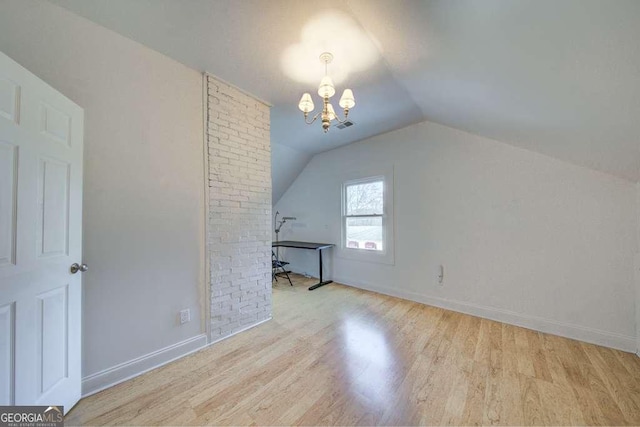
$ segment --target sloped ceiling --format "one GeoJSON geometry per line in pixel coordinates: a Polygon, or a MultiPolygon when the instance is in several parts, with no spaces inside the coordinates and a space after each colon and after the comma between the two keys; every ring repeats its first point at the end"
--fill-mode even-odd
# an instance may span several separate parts
{"type": "MultiPolygon", "coordinates": [[[[59,5],[163,53],[195,69],[211,72],[272,104],[272,143],[288,147],[287,153],[298,159],[426,119],[636,181],[640,180],[640,14],[639,0],[431,0],[325,0],[322,4],[292,0],[50,0],[59,5]],[[343,130],[333,129],[323,135],[319,123],[307,127],[296,107],[301,93],[308,91],[313,95],[324,69],[316,57],[326,49],[336,55],[328,73],[336,77],[337,91],[349,85],[354,91],[357,104],[350,116],[357,125],[343,130]]],[[[288,178],[274,177],[274,195],[283,193],[292,172],[283,160],[273,170],[288,178]]]]}

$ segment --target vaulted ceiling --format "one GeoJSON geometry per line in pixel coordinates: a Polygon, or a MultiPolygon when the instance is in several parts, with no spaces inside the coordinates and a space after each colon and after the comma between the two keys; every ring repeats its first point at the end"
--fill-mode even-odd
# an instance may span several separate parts
{"type": "MultiPolygon", "coordinates": [[[[272,104],[272,142],[298,154],[297,169],[310,155],[423,120],[433,121],[635,181],[640,177],[640,0],[326,0],[322,3],[292,0],[53,0],[51,1],[198,70],[211,72],[272,104]],[[353,88],[357,104],[349,116],[356,124],[344,130],[334,128],[324,135],[319,123],[307,127],[296,107],[302,92],[311,92],[318,106],[316,87],[324,69],[317,56],[326,49],[336,56],[328,72],[335,77],[338,95],[345,86],[353,88]]],[[[274,193],[275,202],[295,174],[290,178],[279,178],[274,193]]]]}

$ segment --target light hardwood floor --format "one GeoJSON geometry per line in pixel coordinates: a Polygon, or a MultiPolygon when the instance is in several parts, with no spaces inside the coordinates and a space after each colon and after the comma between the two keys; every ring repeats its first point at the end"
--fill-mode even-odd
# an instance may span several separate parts
{"type": "Polygon", "coordinates": [[[203,425],[435,425],[640,425],[640,357],[630,354],[335,284],[308,292],[309,280],[295,275],[293,288],[282,280],[273,286],[274,319],[268,322],[173,363],[82,400],[66,418],[66,425],[203,425]]]}

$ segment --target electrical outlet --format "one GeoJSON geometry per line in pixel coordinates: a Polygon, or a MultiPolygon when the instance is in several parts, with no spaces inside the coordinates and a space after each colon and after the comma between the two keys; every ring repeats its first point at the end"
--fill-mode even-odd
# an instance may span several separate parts
{"type": "Polygon", "coordinates": [[[191,321],[190,310],[191,309],[183,309],[185,310],[181,310],[179,314],[180,316],[180,323],[183,324],[184,324],[191,321]]]}

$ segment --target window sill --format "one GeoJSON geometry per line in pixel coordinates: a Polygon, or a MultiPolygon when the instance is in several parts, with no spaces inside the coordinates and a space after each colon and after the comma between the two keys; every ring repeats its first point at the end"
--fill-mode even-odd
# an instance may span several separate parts
{"type": "Polygon", "coordinates": [[[342,247],[336,250],[335,256],[342,259],[349,260],[380,264],[395,265],[394,253],[384,252],[367,251],[365,250],[342,247]]]}

